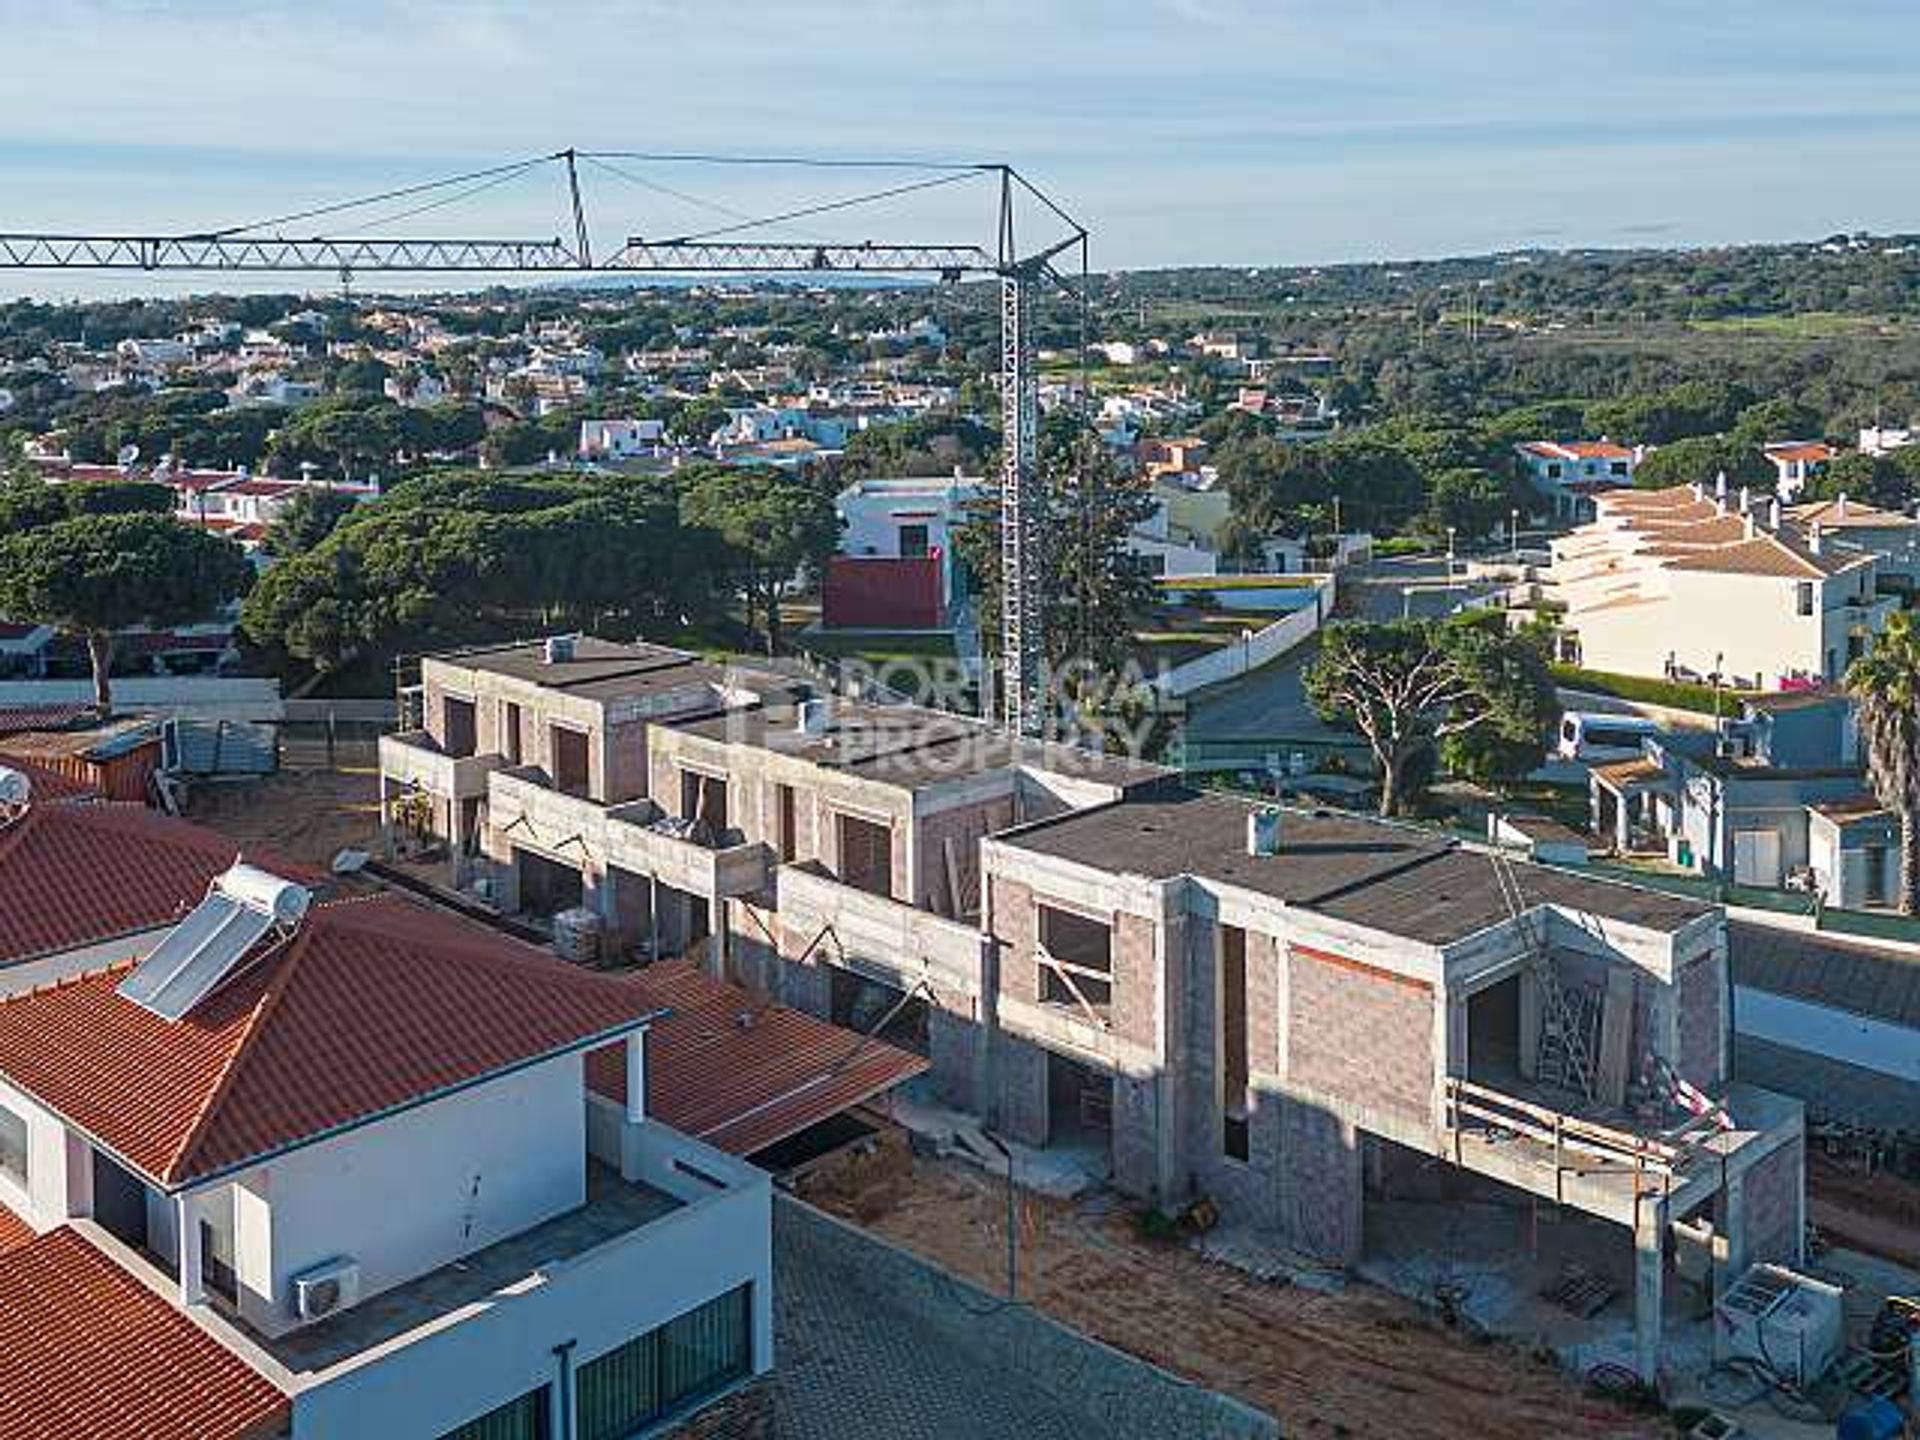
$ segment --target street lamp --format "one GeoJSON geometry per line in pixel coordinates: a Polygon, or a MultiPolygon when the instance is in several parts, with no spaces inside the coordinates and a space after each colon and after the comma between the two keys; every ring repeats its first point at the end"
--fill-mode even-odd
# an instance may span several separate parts
{"type": "Polygon", "coordinates": [[[1450,525],[1446,527],[1447,541],[1447,577],[1450,582],[1453,577],[1455,566],[1455,545],[1456,527],[1450,525]]]}
{"type": "Polygon", "coordinates": [[[1519,512],[1516,506],[1510,512],[1510,544],[1513,558],[1517,563],[1518,557],[1518,536],[1519,512]]]}

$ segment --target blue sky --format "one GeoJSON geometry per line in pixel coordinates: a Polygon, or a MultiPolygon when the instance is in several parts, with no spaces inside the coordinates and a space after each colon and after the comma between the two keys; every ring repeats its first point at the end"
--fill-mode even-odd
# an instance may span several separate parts
{"type": "MultiPolygon", "coordinates": [[[[1836,229],[1920,229],[1910,178],[1920,139],[1920,63],[1913,0],[1851,0],[1846,4],[1455,0],[1304,3],[1287,0],[784,0],[778,4],[672,0],[407,0],[0,0],[0,228],[172,229],[228,224],[561,147],[1011,160],[1063,198],[1095,231],[1095,265],[1255,264],[1442,255],[1527,245],[1688,244],[1818,236],[1836,229]]],[[[701,197],[702,206],[589,171],[589,204],[603,236],[676,233],[721,221],[718,206],[757,213],[861,187],[863,176],[717,171],[621,162],[642,180],[701,197]]],[[[991,212],[969,184],[807,232],[836,238],[985,236],[991,212]]],[[[557,187],[530,177],[404,227],[419,231],[552,235],[563,225],[557,187]]]]}

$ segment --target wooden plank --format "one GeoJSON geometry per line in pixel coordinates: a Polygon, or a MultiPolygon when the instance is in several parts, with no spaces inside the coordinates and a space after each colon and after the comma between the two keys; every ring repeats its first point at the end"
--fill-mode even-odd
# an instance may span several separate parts
{"type": "Polygon", "coordinates": [[[1613,965],[1608,968],[1604,994],[1595,1097],[1603,1104],[1619,1108],[1625,1102],[1634,1014],[1635,979],[1632,969],[1622,965],[1613,965]]]}

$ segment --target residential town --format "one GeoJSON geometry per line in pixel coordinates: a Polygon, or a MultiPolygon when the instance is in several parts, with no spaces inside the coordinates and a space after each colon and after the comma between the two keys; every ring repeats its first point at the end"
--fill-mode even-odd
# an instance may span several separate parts
{"type": "Polygon", "coordinates": [[[1755,6],[1739,55],[1683,17],[1356,16],[1343,37],[1282,7],[976,17],[581,15],[347,3],[338,15],[107,12],[88,1],[17,31],[19,100],[0,107],[0,730],[0,1440],[891,1440],[891,1436],[1450,1440],[1899,1440],[1920,1426],[1920,235],[1828,132],[1892,173],[1903,116],[1823,109],[1884,35],[1801,15],[1755,6]],[[1618,78],[1618,103],[1569,92],[1552,119],[1492,74],[1549,74],[1573,52],[1618,78]],[[41,76],[60,54],[103,98],[55,136],[41,76]],[[1347,47],[1420,59],[1390,95],[1347,47]],[[162,105],[149,83],[168,59],[203,71],[162,105]],[[611,104],[645,77],[650,136],[611,104]]]}

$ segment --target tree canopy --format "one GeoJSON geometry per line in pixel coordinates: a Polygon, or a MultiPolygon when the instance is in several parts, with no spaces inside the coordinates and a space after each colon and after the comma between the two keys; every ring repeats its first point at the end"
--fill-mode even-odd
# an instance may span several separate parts
{"type": "Polygon", "coordinates": [[[1865,653],[1849,666],[1844,683],[1854,700],[1869,780],[1879,802],[1900,819],[1901,828],[1900,906],[1904,914],[1920,914],[1920,639],[1910,611],[1898,611],[1890,616],[1885,630],[1871,641],[1865,653]]]}
{"type": "Polygon", "coordinates": [[[346,516],[322,541],[269,569],[244,606],[242,625],[252,639],[324,671],[339,669],[361,655],[438,647],[557,626],[674,632],[715,618],[712,576],[723,562],[716,539],[705,531],[680,528],[678,491],[671,481],[575,474],[501,476],[478,472],[446,472],[415,478],[346,516]]]}
{"type": "Polygon", "coordinates": [[[760,610],[768,653],[776,652],[780,641],[779,597],[786,584],[802,573],[818,574],[837,544],[840,522],[830,494],[812,481],[777,469],[695,466],[682,474],[681,516],[689,526],[709,532],[721,542],[721,562],[747,599],[750,624],[755,606],[760,610]]]}
{"type": "Polygon", "coordinates": [[[1453,768],[1482,783],[1515,778],[1540,764],[1559,712],[1544,646],[1533,634],[1507,631],[1502,615],[1491,612],[1434,620],[1412,619],[1382,623],[1339,621],[1322,629],[1318,652],[1303,675],[1307,696],[1324,720],[1356,728],[1368,744],[1381,774],[1380,812],[1384,815],[1404,814],[1414,801],[1419,777],[1429,767],[1436,752],[1453,768]]]}
{"type": "Polygon", "coordinates": [[[110,672],[115,633],[132,627],[182,625],[206,620],[220,605],[244,593],[254,573],[239,548],[225,539],[147,509],[116,513],[81,512],[9,533],[0,542],[0,614],[81,634],[87,642],[94,677],[96,702],[103,712],[111,710],[110,672]]]}

